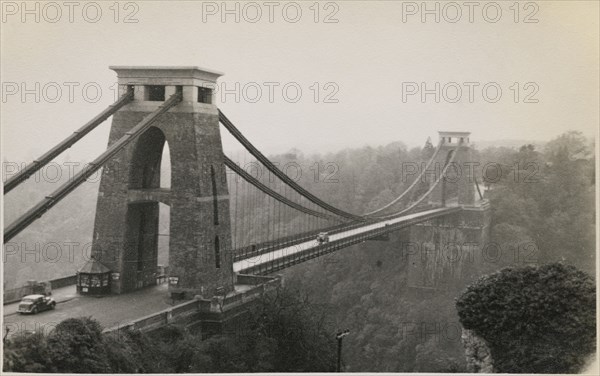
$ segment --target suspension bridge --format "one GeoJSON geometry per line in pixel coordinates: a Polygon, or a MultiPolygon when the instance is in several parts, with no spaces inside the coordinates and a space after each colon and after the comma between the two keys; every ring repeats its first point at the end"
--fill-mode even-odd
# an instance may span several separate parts
{"type": "Polygon", "coordinates": [[[196,67],[110,67],[117,73],[120,97],[116,102],[29,165],[5,181],[3,193],[8,194],[26,180],[109,118],[112,122],[107,149],[80,172],[4,228],[4,244],[15,237],[102,168],[93,235],[92,261],[104,275],[87,280],[77,280],[84,293],[93,290],[106,294],[122,294],[156,283],[156,275],[159,229],[159,204],[169,205],[170,211],[168,290],[170,294],[190,298],[197,295],[208,297],[233,292],[239,275],[267,275],[308,260],[402,229],[428,225],[438,235],[424,241],[436,243],[447,234],[466,240],[484,239],[486,203],[478,189],[475,178],[466,173],[447,180],[455,165],[472,161],[469,132],[440,132],[440,140],[420,173],[402,193],[379,208],[365,213],[352,213],[318,197],[286,174],[267,158],[213,102],[213,88],[221,73],[196,67]],[[257,177],[246,169],[247,162],[225,155],[222,144],[222,132],[234,138],[248,154],[251,162],[269,172],[257,177]],[[160,187],[162,152],[168,142],[171,164],[171,187],[160,187]]]}

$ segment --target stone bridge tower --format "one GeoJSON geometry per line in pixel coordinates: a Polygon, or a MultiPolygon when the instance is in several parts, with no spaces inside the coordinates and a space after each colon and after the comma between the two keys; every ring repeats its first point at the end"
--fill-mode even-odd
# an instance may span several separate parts
{"type": "Polygon", "coordinates": [[[427,174],[429,183],[433,184],[441,174],[446,163],[452,160],[453,164],[431,194],[428,203],[435,206],[462,207],[461,211],[412,226],[410,230],[410,242],[407,250],[409,266],[408,285],[415,288],[431,290],[461,290],[473,277],[478,275],[484,263],[492,261],[495,256],[490,254],[489,239],[491,216],[489,202],[478,195],[474,173],[477,165],[473,159],[469,132],[447,132],[443,131],[438,133],[442,144],[436,159],[427,174]]]}
{"type": "Polygon", "coordinates": [[[430,197],[430,202],[447,206],[457,205],[466,206],[472,206],[476,200],[475,183],[473,174],[474,170],[470,140],[470,132],[457,132],[439,131],[440,142],[442,140],[441,149],[434,163],[433,172],[430,176],[430,182],[432,183],[441,175],[445,165],[452,160],[452,165],[449,166],[447,172],[442,178],[441,182],[435,188],[430,197]]]}
{"type": "Polygon", "coordinates": [[[111,67],[117,74],[120,95],[134,89],[134,100],[113,116],[109,140],[109,146],[131,129],[178,90],[182,95],[182,101],[157,119],[149,129],[105,166],[102,173],[96,211],[92,250],[94,256],[111,270],[111,292],[117,294],[156,284],[158,240],[159,202],[170,206],[169,273],[169,291],[173,297],[213,296],[217,291],[226,292],[231,290],[235,281],[230,254],[231,240],[228,193],[220,134],[218,109],[213,102],[212,89],[221,73],[195,67],[111,67]],[[171,165],[171,189],[160,189],[162,151],[165,143],[169,144],[171,165]]]}

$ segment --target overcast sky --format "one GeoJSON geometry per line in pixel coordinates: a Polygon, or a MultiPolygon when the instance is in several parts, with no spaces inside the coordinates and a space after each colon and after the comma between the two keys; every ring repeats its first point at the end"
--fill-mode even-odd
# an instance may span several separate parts
{"type": "MultiPolygon", "coordinates": [[[[420,9],[413,10],[411,2],[369,1],[320,3],[317,21],[313,2],[297,2],[303,14],[296,16],[297,6],[282,2],[273,8],[273,22],[269,22],[269,7],[258,1],[263,15],[258,16],[255,8],[240,3],[239,24],[232,13],[222,23],[221,2],[143,1],[127,6],[121,1],[118,16],[111,2],[96,2],[103,14],[96,16],[96,7],[74,7],[73,22],[69,22],[68,8],[62,5],[60,18],[53,7],[39,3],[39,23],[30,13],[23,24],[21,2],[3,2],[1,73],[3,87],[2,110],[2,138],[4,159],[26,160],[45,151],[113,102],[116,75],[108,65],[195,65],[225,72],[219,83],[234,91],[239,82],[240,98],[217,95],[217,104],[251,141],[266,153],[283,152],[295,147],[307,152],[340,150],[345,147],[376,146],[399,140],[410,146],[422,145],[428,136],[436,139],[438,130],[472,131],[472,140],[518,139],[548,140],[572,128],[593,136],[599,124],[598,1],[538,1],[527,6],[522,2],[517,16],[511,2],[500,1],[501,16],[489,2],[478,2],[469,21],[469,8],[460,4],[462,14],[457,23],[448,22],[458,17],[457,9],[440,2],[440,23],[430,14],[423,24],[420,9]],[[411,82],[434,89],[437,81],[440,85],[440,104],[431,93],[423,104],[420,94],[403,97],[411,82]],[[33,88],[40,82],[40,103],[35,103],[35,95],[11,94],[17,84],[33,88]],[[69,89],[64,82],[77,82],[71,104],[69,100],[69,89]],[[102,96],[93,104],[95,86],[102,88],[102,96]],[[468,82],[477,83],[470,104],[468,82]],[[274,83],[273,103],[269,103],[269,82],[274,83]],[[462,97],[455,104],[456,86],[462,87],[462,97]],[[493,104],[496,88],[500,87],[503,95],[493,104]],[[61,87],[62,97],[56,101],[55,86],[61,87]],[[287,103],[295,100],[297,87],[303,91],[296,103],[287,103]],[[262,97],[256,102],[256,87],[262,88],[262,97]],[[82,87],[88,83],[88,95],[82,94],[82,87]],[[287,97],[281,90],[288,83],[287,97]],[[134,23],[123,23],[127,15],[134,23]],[[481,92],[487,83],[487,97],[481,92]]],[[[106,148],[109,121],[87,137],[85,143],[68,151],[70,159],[91,159],[106,148]]],[[[430,2],[427,6],[433,10],[437,2],[430,2]]],[[[236,3],[229,2],[228,7],[235,10],[236,3]]]]}

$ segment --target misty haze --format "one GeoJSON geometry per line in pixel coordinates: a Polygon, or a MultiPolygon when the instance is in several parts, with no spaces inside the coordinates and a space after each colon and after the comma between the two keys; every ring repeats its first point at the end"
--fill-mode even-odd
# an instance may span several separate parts
{"type": "Polygon", "coordinates": [[[444,2],[440,1],[226,2],[178,1],[88,2],[2,1],[2,64],[3,284],[3,371],[37,373],[251,373],[318,372],[597,374],[596,301],[597,249],[597,154],[599,111],[599,4],[595,2],[444,2]]]}

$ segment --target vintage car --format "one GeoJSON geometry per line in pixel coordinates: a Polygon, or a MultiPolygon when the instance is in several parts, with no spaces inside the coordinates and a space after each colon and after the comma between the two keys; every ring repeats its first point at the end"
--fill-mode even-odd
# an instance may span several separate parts
{"type": "Polygon", "coordinates": [[[42,311],[54,309],[56,305],[55,301],[52,297],[39,294],[35,295],[28,295],[22,298],[21,302],[19,304],[17,311],[22,314],[27,313],[35,314],[42,311]]]}
{"type": "Polygon", "coordinates": [[[326,232],[322,232],[318,234],[316,239],[318,243],[322,244],[330,242],[329,241],[329,234],[326,232]]]}

